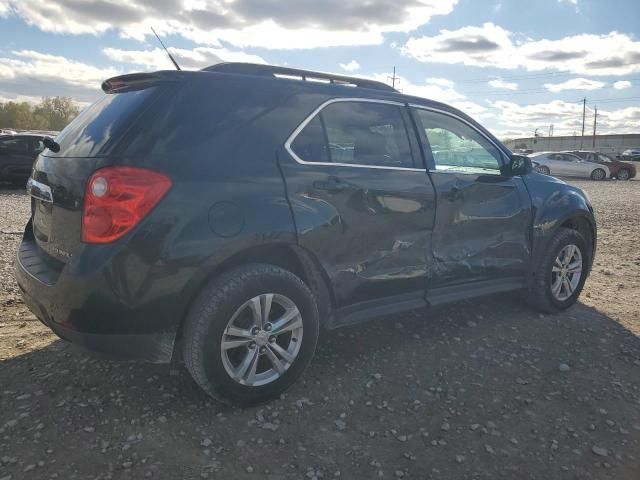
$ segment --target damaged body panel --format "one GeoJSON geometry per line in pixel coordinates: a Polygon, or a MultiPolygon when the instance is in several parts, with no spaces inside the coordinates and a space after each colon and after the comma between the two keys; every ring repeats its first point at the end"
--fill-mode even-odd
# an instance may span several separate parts
{"type": "Polygon", "coordinates": [[[522,179],[491,175],[432,172],[431,177],[437,192],[438,206],[432,241],[433,268],[428,286],[434,288],[453,284],[516,277],[524,277],[528,268],[531,250],[529,229],[531,222],[531,203],[522,179]]]}
{"type": "MultiPolygon", "coordinates": [[[[176,343],[189,336],[186,324],[203,294],[225,295],[226,286],[241,285],[247,278],[226,277],[241,268],[255,267],[261,285],[274,285],[272,270],[281,270],[281,281],[295,284],[291,301],[311,295],[298,306],[319,314],[319,326],[329,328],[436,304],[532,286],[542,266],[541,261],[561,230],[571,230],[564,246],[588,245],[583,254],[591,268],[597,235],[593,211],[584,192],[561,181],[531,171],[529,158],[512,155],[494,136],[464,113],[443,104],[405,95],[377,82],[263,65],[221,64],[199,72],[161,72],[121,76],[104,83],[105,97],[83,112],[56,139],[58,151],[45,150],[35,163],[29,184],[32,209],[16,261],[16,278],[26,303],[38,318],[61,337],[100,353],[159,362],[170,360],[176,343]],[[157,196],[157,178],[164,179],[166,188],[157,196]],[[111,227],[123,228],[115,237],[111,227]],[[224,279],[225,289],[214,283],[224,279]]],[[[270,295],[261,291],[246,299],[244,290],[220,306],[270,295]]],[[[299,313],[276,291],[282,310],[299,313]]],[[[303,342],[310,342],[312,326],[305,330],[303,342]]],[[[569,308],[564,300],[554,303],[556,308],[569,308]]],[[[212,321],[226,321],[224,311],[212,321]]]]}

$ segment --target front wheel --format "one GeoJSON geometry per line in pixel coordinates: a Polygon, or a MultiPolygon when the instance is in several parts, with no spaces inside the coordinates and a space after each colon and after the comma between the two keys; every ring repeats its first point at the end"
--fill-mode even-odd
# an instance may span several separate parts
{"type": "Polygon", "coordinates": [[[223,402],[247,406],[265,401],[281,394],[301,375],[314,354],[319,334],[319,315],[312,293],[302,280],[288,271],[272,265],[254,264],[227,271],[207,286],[193,305],[186,320],[184,338],[184,358],[186,366],[196,382],[206,393],[223,402]]]}
{"type": "Polygon", "coordinates": [[[591,172],[591,179],[596,181],[600,181],[605,179],[606,177],[606,173],[603,169],[597,168],[591,172]]]}
{"type": "Polygon", "coordinates": [[[576,302],[583,288],[591,261],[591,254],[586,240],[577,230],[561,228],[550,241],[546,252],[541,256],[529,294],[529,303],[535,308],[547,313],[554,313],[568,308],[576,302]]]}
{"type": "Polygon", "coordinates": [[[546,175],[550,175],[550,171],[548,167],[544,166],[539,166],[537,169],[539,173],[546,175]]]}

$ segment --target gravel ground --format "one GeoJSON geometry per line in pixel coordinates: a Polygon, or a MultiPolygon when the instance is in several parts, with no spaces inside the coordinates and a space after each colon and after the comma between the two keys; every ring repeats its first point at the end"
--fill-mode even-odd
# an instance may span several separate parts
{"type": "Polygon", "coordinates": [[[243,410],[221,406],[202,394],[180,364],[166,366],[100,361],[57,339],[35,320],[21,302],[12,275],[12,261],[29,210],[27,197],[20,191],[0,188],[0,479],[135,479],[147,477],[167,479],[253,479],[374,478],[637,479],[640,471],[640,327],[640,182],[586,182],[577,182],[592,198],[600,225],[597,260],[579,304],[559,316],[541,315],[526,308],[512,295],[499,296],[429,311],[380,321],[329,333],[304,377],[283,398],[261,407],[243,410]]]}

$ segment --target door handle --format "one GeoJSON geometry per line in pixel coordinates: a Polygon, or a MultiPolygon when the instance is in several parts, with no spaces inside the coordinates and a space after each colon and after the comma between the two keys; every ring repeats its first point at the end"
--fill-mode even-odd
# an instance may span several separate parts
{"type": "Polygon", "coordinates": [[[462,192],[460,188],[456,186],[453,186],[449,191],[447,195],[447,197],[451,203],[458,200],[462,198],[462,192]]]}
{"type": "Polygon", "coordinates": [[[325,181],[314,181],[313,184],[314,188],[318,190],[322,190],[333,193],[337,193],[345,191],[349,188],[349,184],[332,177],[325,181]]]}

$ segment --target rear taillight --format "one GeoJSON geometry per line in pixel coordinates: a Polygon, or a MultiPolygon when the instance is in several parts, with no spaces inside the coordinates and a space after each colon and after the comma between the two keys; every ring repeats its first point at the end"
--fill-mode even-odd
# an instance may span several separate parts
{"type": "Polygon", "coordinates": [[[101,168],[91,175],[88,181],[85,194],[82,224],[82,241],[88,243],[109,243],[123,236],[142,220],[167,192],[171,186],[171,180],[163,174],[148,169],[118,166],[101,168]]]}

